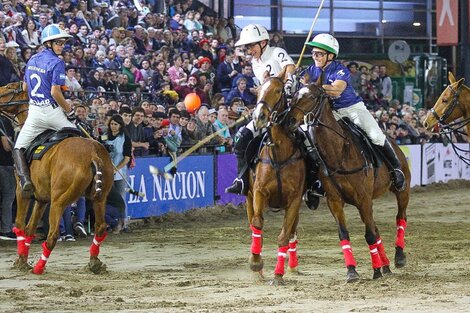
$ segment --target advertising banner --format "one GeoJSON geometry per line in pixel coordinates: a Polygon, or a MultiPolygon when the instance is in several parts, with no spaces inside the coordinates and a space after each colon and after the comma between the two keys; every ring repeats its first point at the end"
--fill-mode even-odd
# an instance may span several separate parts
{"type": "Polygon", "coordinates": [[[400,147],[406,157],[411,174],[411,184],[410,182],[411,187],[417,186],[421,186],[421,171],[422,163],[421,165],[422,160],[421,155],[421,145],[402,145],[400,147]]]}
{"type": "Polygon", "coordinates": [[[437,45],[440,46],[453,46],[458,44],[459,17],[458,13],[459,1],[455,0],[436,0],[436,23],[437,45]]]}
{"type": "Polygon", "coordinates": [[[423,183],[424,185],[436,182],[447,182],[452,179],[463,179],[470,180],[470,166],[464,162],[458,157],[460,156],[468,159],[470,155],[468,151],[470,148],[469,144],[460,143],[455,145],[461,150],[456,154],[451,144],[445,146],[441,143],[434,144],[424,144],[423,163],[423,183]]]}
{"type": "Polygon", "coordinates": [[[129,181],[134,190],[144,193],[145,197],[141,198],[130,194],[127,195],[127,202],[129,215],[133,218],[138,218],[152,216],[158,216],[170,212],[182,212],[190,209],[214,205],[214,167],[213,163],[214,159],[212,155],[206,155],[202,156],[194,156],[185,159],[178,164],[178,170],[173,180],[169,181],[158,175],[152,175],[149,171],[149,164],[161,169],[171,161],[170,158],[138,158],[136,167],[129,171],[129,181]]]}
{"type": "Polygon", "coordinates": [[[234,154],[218,154],[217,157],[217,193],[216,193],[218,197],[217,204],[224,204],[231,203],[237,205],[245,202],[245,196],[241,196],[224,192],[225,188],[231,185],[234,179],[237,175],[237,162],[236,158],[234,154]]]}

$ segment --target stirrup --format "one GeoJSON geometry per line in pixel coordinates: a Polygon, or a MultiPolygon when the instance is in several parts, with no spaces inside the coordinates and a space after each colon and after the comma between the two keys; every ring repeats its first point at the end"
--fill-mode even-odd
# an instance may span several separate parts
{"type": "Polygon", "coordinates": [[[312,210],[316,210],[318,208],[320,201],[320,196],[316,195],[313,190],[310,189],[306,191],[303,196],[303,199],[308,208],[312,210]]]}
{"type": "Polygon", "coordinates": [[[22,198],[23,198],[27,199],[32,197],[34,193],[34,187],[31,181],[25,181],[24,183],[20,183],[21,187],[21,192],[22,198]]]}
{"type": "Polygon", "coordinates": [[[234,181],[232,185],[226,188],[225,191],[227,193],[231,193],[241,195],[246,195],[245,187],[245,183],[243,180],[243,179],[237,177],[234,181]]]}
{"type": "Polygon", "coordinates": [[[401,192],[405,190],[407,185],[406,182],[406,180],[404,174],[402,170],[397,168],[398,169],[393,169],[393,181],[395,188],[398,192],[401,192]]]}

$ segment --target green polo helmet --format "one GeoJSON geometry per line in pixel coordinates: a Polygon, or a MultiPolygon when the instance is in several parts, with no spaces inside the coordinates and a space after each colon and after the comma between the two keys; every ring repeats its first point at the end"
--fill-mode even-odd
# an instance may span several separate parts
{"type": "Polygon", "coordinates": [[[331,53],[335,54],[335,56],[338,56],[339,50],[339,44],[335,37],[331,35],[326,33],[322,33],[315,36],[312,41],[308,42],[307,45],[312,47],[316,47],[331,53]]]}

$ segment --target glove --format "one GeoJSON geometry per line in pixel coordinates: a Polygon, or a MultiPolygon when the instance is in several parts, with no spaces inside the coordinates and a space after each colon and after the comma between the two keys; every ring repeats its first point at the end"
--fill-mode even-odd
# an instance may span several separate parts
{"type": "Polygon", "coordinates": [[[292,91],[293,83],[292,79],[288,79],[285,83],[284,86],[284,90],[287,97],[291,97],[292,95],[292,91]]]}
{"type": "Polygon", "coordinates": [[[173,176],[175,176],[175,175],[177,172],[177,168],[174,166],[170,169],[169,173],[173,176]]]}
{"type": "Polygon", "coordinates": [[[76,117],[74,109],[73,108],[70,112],[66,113],[65,113],[68,120],[72,122],[74,122],[76,119],[76,117]]]}

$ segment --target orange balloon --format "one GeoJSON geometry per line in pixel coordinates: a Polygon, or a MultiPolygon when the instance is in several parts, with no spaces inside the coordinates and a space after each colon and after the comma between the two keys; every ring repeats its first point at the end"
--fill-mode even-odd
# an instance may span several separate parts
{"type": "Polygon", "coordinates": [[[201,104],[201,100],[199,96],[195,93],[191,93],[187,94],[184,100],[184,102],[186,109],[189,113],[193,113],[200,108],[201,104]]]}

